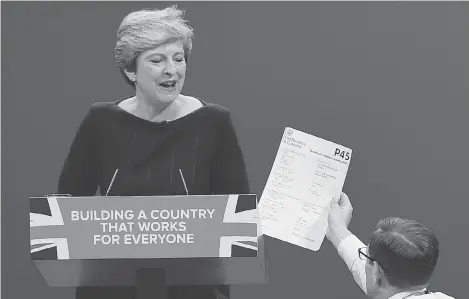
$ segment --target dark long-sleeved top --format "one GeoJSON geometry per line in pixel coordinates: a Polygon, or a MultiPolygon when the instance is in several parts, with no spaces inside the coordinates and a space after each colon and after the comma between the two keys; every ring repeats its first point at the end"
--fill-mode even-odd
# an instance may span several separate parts
{"type": "Polygon", "coordinates": [[[175,195],[186,194],[180,171],[182,172],[189,194],[232,194],[249,193],[249,188],[244,159],[228,108],[204,102],[202,107],[187,115],[173,121],[156,123],[139,118],[119,107],[117,102],[93,104],[78,130],[63,167],[59,181],[58,192],[75,196],[95,196],[98,186],[102,195],[106,192],[116,170],[119,170],[108,195],[175,195]]]}
{"type": "MultiPolygon", "coordinates": [[[[186,194],[185,184],[190,195],[215,194],[249,194],[249,185],[243,156],[229,111],[223,106],[202,102],[202,107],[185,116],[169,122],[153,122],[142,119],[118,107],[119,101],[93,104],[86,116],[80,125],[71,146],[59,178],[58,193],[76,196],[94,196],[99,188],[101,194],[105,195],[117,168],[118,171],[108,195],[126,196],[175,195],[186,194]],[[184,182],[181,177],[180,170],[183,174],[184,182]]],[[[123,299],[135,298],[135,288],[77,288],[76,298],[123,299]]],[[[214,289],[209,287],[170,288],[170,298],[213,298],[214,289]]],[[[218,288],[227,296],[228,288],[218,288]]]]}

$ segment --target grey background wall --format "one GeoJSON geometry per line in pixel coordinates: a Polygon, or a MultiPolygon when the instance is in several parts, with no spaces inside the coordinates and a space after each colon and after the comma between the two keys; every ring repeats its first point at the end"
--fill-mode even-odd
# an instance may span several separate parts
{"type": "MultiPolygon", "coordinates": [[[[283,129],[287,125],[348,146],[355,150],[345,189],[356,207],[350,228],[365,242],[379,219],[388,215],[415,218],[434,229],[441,242],[441,258],[431,287],[462,299],[468,295],[464,283],[469,273],[469,197],[469,74],[469,3],[306,3],[186,2],[180,4],[195,30],[193,58],[190,63],[184,93],[231,108],[246,158],[253,191],[260,195],[269,173],[283,129]]],[[[73,289],[49,289],[29,259],[28,230],[28,197],[56,191],[58,174],[78,125],[93,102],[114,100],[131,94],[115,67],[112,55],[117,27],[124,16],[133,9],[165,6],[173,3],[153,2],[2,3],[2,298],[73,299],[73,289]]],[[[269,239],[270,285],[234,287],[234,298],[364,298],[330,244],[326,241],[319,252],[311,252],[269,239]]]]}

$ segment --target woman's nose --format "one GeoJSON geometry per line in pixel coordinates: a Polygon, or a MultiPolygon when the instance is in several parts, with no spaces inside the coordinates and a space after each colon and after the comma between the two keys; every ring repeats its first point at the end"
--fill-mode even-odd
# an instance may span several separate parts
{"type": "Polygon", "coordinates": [[[168,61],[166,64],[166,66],[164,70],[165,74],[172,75],[176,72],[176,68],[174,62],[172,61],[168,61]]]}

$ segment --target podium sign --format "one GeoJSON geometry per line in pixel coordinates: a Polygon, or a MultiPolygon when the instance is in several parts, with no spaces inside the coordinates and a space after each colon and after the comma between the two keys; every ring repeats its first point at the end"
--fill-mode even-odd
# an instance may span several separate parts
{"type": "Polygon", "coordinates": [[[260,241],[261,236],[256,195],[196,195],[192,196],[155,196],[119,197],[115,196],[77,197],[58,196],[30,198],[30,235],[32,259],[46,271],[56,271],[58,265],[43,262],[65,260],[69,261],[67,269],[74,268],[81,273],[71,282],[56,282],[64,278],[56,277],[52,285],[91,285],[126,284],[131,283],[132,278],[121,275],[117,280],[109,281],[94,275],[92,279],[83,279],[83,271],[96,273],[112,269],[119,272],[118,268],[132,271],[143,267],[142,261],[147,266],[164,268],[169,272],[174,272],[175,284],[193,282],[197,277],[185,277],[182,273],[190,269],[195,271],[214,270],[211,280],[227,283],[231,281],[243,281],[243,277],[235,278],[238,274],[229,274],[230,268],[240,270],[250,263],[264,269],[264,259],[260,241]]]}

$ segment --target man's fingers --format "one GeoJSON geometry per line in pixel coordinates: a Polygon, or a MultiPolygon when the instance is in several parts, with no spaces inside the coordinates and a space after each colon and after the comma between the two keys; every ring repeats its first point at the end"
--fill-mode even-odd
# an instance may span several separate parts
{"type": "Polygon", "coordinates": [[[342,192],[341,194],[339,203],[341,207],[348,206],[352,205],[351,204],[348,196],[346,193],[342,192]]]}
{"type": "Polygon", "coordinates": [[[330,204],[331,208],[335,206],[338,206],[339,204],[339,198],[332,198],[331,202],[330,204]]]}

